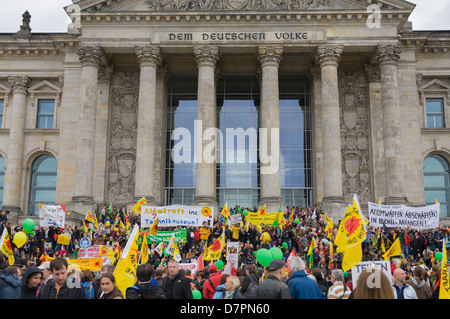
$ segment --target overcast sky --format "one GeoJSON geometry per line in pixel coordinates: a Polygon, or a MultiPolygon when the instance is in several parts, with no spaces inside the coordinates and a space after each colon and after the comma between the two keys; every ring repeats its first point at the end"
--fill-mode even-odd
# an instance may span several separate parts
{"type": "MultiPolygon", "coordinates": [[[[63,7],[72,4],[72,0],[0,0],[0,32],[17,32],[22,22],[22,14],[28,9],[32,17],[31,22],[32,32],[67,32],[68,19],[63,7]]],[[[450,30],[450,0],[409,0],[417,5],[410,18],[413,23],[413,30],[450,30]]]]}

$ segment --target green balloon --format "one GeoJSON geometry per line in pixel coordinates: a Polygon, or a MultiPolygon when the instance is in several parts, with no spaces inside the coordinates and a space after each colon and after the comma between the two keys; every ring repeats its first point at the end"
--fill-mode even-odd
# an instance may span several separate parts
{"type": "Polygon", "coordinates": [[[215,264],[217,268],[218,271],[219,269],[219,271],[223,269],[224,265],[223,261],[221,260],[217,260],[219,261],[215,262],[215,264]]]}
{"type": "Polygon", "coordinates": [[[282,245],[285,249],[286,248],[288,247],[288,244],[285,242],[283,242],[282,245]]]}
{"type": "Polygon", "coordinates": [[[273,248],[269,248],[271,249],[269,250],[272,255],[273,259],[277,259],[282,260],[283,258],[283,253],[280,248],[276,247],[271,247],[273,248]]]}
{"type": "Polygon", "coordinates": [[[435,255],[436,260],[441,261],[442,261],[442,252],[436,252],[435,255]]]}
{"type": "Polygon", "coordinates": [[[238,208],[238,212],[241,213],[242,211],[242,209],[240,208],[238,208]]]}
{"type": "Polygon", "coordinates": [[[35,224],[34,220],[30,218],[28,218],[23,221],[22,226],[25,231],[29,233],[30,232],[34,230],[35,224]]]}
{"type": "Polygon", "coordinates": [[[264,266],[268,267],[273,259],[272,253],[267,249],[263,248],[262,248],[258,250],[256,254],[256,258],[258,262],[259,263],[263,266],[264,266]]]}
{"type": "Polygon", "coordinates": [[[248,215],[248,211],[246,210],[244,210],[243,213],[244,216],[247,216],[248,215]]]}
{"type": "Polygon", "coordinates": [[[300,220],[297,218],[294,220],[295,224],[299,224],[300,220]]]}
{"type": "Polygon", "coordinates": [[[196,290],[192,290],[193,299],[201,299],[202,296],[200,291],[195,289],[196,290]]]}

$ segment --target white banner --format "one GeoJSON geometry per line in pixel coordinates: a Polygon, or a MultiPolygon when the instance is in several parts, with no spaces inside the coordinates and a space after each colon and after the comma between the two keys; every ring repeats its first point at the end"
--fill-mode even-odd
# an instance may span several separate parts
{"type": "Polygon", "coordinates": [[[54,226],[64,228],[65,226],[65,212],[62,206],[57,206],[41,205],[39,209],[39,217],[40,225],[41,227],[45,227],[54,226]]]}
{"type": "Polygon", "coordinates": [[[141,210],[141,228],[149,228],[158,217],[158,227],[192,226],[203,226],[203,222],[207,222],[208,227],[212,227],[212,222],[214,214],[214,207],[204,206],[206,207],[198,206],[186,206],[182,205],[160,206],[148,206],[142,205],[141,210]]]}
{"type": "MultiPolygon", "coordinates": [[[[391,268],[390,261],[371,261],[367,262],[361,262],[359,263],[351,269],[351,272],[353,287],[356,288],[357,282],[360,274],[366,269],[373,268],[377,268],[381,270],[388,278],[390,283],[392,281],[391,268]]],[[[376,280],[376,277],[372,279],[376,280]]]]}
{"type": "Polygon", "coordinates": [[[238,262],[239,252],[239,242],[228,242],[227,245],[227,252],[226,259],[230,261],[238,262]]]}
{"type": "Polygon", "coordinates": [[[409,226],[415,229],[431,229],[439,227],[440,204],[438,203],[422,207],[409,207],[405,205],[384,205],[368,202],[369,220],[370,224],[376,227],[383,227],[384,224],[387,227],[398,227],[405,228],[409,226]]]}

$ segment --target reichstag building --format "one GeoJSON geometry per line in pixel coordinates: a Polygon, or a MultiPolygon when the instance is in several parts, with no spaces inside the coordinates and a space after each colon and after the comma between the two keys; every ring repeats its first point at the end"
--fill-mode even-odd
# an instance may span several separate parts
{"type": "Polygon", "coordinates": [[[415,4],[400,0],[75,0],[65,10],[72,21],[65,33],[33,33],[32,12],[24,12],[17,33],[0,33],[0,199],[3,210],[10,210],[12,221],[38,215],[38,204],[64,204],[73,213],[69,219],[81,219],[98,205],[130,206],[143,196],[154,205],[214,205],[216,216],[225,203],[251,208],[266,206],[268,211],[295,206],[317,206],[340,219],[355,192],[364,210],[369,202],[421,206],[441,202],[441,218],[450,212],[450,31],[415,31],[409,19],[415,4]]]}

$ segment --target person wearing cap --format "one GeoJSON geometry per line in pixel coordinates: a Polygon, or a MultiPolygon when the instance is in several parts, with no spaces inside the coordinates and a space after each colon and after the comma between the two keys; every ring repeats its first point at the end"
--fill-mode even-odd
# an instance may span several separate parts
{"type": "Polygon", "coordinates": [[[43,262],[38,268],[41,270],[43,275],[41,287],[43,287],[47,282],[53,278],[52,275],[52,273],[50,269],[50,262],[43,262]]]}
{"type": "Polygon", "coordinates": [[[222,273],[218,270],[216,265],[212,264],[209,267],[209,277],[204,283],[203,291],[203,295],[204,299],[213,299],[215,292],[217,288],[220,284],[221,276],[222,278],[222,273]]]}
{"type": "Polygon", "coordinates": [[[35,266],[29,266],[24,273],[22,280],[21,291],[21,299],[36,299],[39,291],[39,287],[41,283],[43,275],[42,270],[35,266]]]}
{"type": "Polygon", "coordinates": [[[286,275],[285,270],[285,264],[282,260],[275,259],[271,261],[271,262],[268,268],[268,276],[266,280],[262,282],[258,285],[257,295],[257,299],[293,299],[289,288],[283,281],[286,275]]]}

